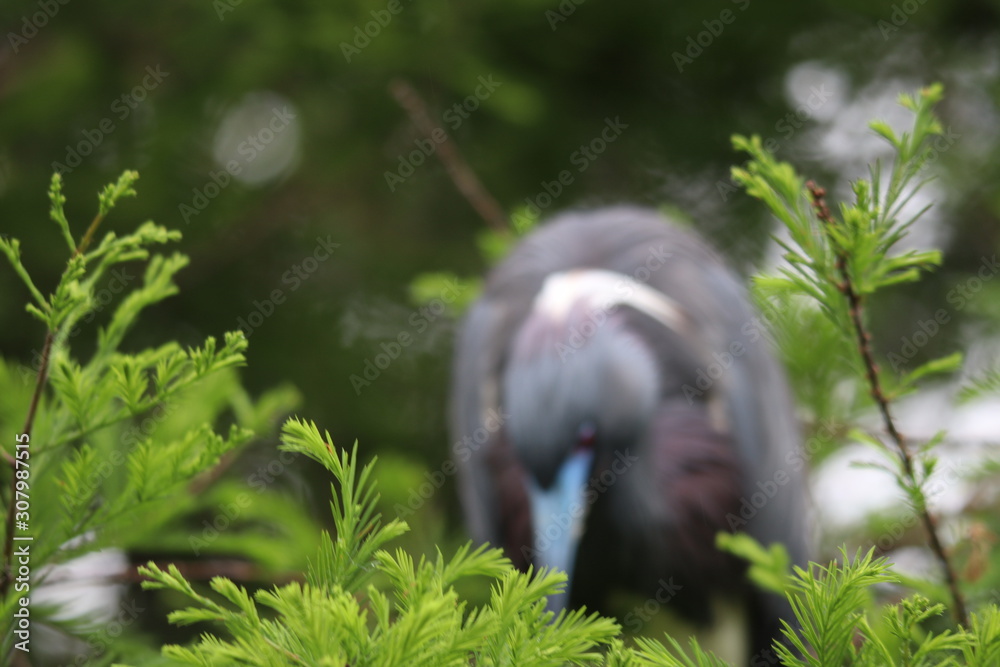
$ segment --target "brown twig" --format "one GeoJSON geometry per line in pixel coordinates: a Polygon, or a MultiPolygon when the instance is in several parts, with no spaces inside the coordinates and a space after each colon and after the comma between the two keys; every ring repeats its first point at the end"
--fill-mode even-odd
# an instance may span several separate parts
{"type": "MultiPolygon", "coordinates": [[[[13,537],[16,508],[16,487],[17,481],[15,460],[11,457],[8,461],[11,467],[11,495],[6,517],[6,528],[2,568],[0,575],[0,599],[5,598],[13,577],[13,537]]],[[[58,330],[51,328],[47,331],[42,353],[42,357],[24,426],[21,433],[28,436],[30,443],[30,435],[47,379],[52,347],[58,330]]],[[[104,218],[102,213],[98,212],[90,224],[79,244],[72,254],[73,259],[84,253],[89,246],[97,229],[104,218]]]]}
{"type": "Polygon", "coordinates": [[[406,81],[397,79],[390,83],[389,90],[399,105],[405,110],[416,127],[437,146],[436,153],[454,184],[459,191],[485,222],[496,231],[506,233],[510,231],[509,221],[496,199],[489,193],[461,155],[444,128],[433,123],[427,110],[427,105],[416,90],[406,81]]]}
{"type": "MultiPolygon", "coordinates": [[[[913,460],[905,439],[898,429],[891,415],[889,401],[882,388],[879,375],[879,369],[874,359],[871,342],[872,338],[864,324],[862,312],[862,299],[855,289],[847,265],[847,255],[841,248],[835,248],[837,269],[842,281],[837,286],[847,299],[850,317],[855,333],[871,394],[879,409],[886,429],[895,444],[907,480],[913,488],[920,489],[916,479],[913,460]]],[[[959,625],[968,627],[968,619],[964,599],[959,589],[957,576],[939,537],[936,524],[923,497],[921,489],[921,502],[916,508],[927,533],[931,548],[942,568],[954,605],[954,614],[959,625]]],[[[834,227],[836,223],[825,201],[826,190],[810,180],[806,185],[817,218],[827,227],[834,227]]]]}
{"type": "Polygon", "coordinates": [[[72,255],[75,257],[86,251],[92,241],[94,235],[104,216],[99,212],[95,217],[90,224],[77,248],[72,255]]]}
{"type": "MultiPolygon", "coordinates": [[[[16,464],[12,458],[11,463],[11,482],[10,497],[6,517],[6,528],[4,548],[2,581],[0,581],[0,599],[5,598],[9,588],[10,583],[13,579],[13,537],[16,508],[16,464]]],[[[34,420],[47,377],[48,364],[55,335],[51,330],[47,332],[43,348],[41,363],[22,433],[28,436],[29,443],[34,420]]]]}

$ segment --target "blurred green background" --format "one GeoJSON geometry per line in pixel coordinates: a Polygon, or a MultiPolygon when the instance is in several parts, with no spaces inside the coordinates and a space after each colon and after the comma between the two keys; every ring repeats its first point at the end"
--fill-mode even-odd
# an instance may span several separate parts
{"type": "MultiPolygon", "coordinates": [[[[919,284],[899,288],[871,309],[876,331],[889,342],[907,336],[1000,247],[1000,38],[1000,3],[993,1],[764,3],[757,0],[625,3],[519,0],[478,2],[206,0],[161,3],[4,0],[0,16],[0,233],[22,238],[25,258],[41,287],[54,285],[66,259],[57,228],[47,220],[46,187],[53,168],[63,169],[70,222],[81,233],[95,212],[94,192],[129,167],[140,171],[139,198],[121,203],[101,229],[129,229],[147,217],[185,233],[179,248],[193,260],[178,278],[182,294],[149,311],[127,344],[137,349],[173,338],[189,345],[243,326],[250,336],[249,366],[241,373],[252,394],[288,380],[305,396],[298,413],[330,430],[336,442],[389,456],[392,473],[419,483],[446,458],[445,401],[454,322],[434,309],[422,312],[410,297],[410,281],[423,272],[448,271],[471,278],[487,268],[474,240],[485,227],[388,90],[393,79],[407,80],[424,96],[432,122],[448,131],[467,162],[510,215],[533,203],[551,211],[625,201],[671,207],[713,241],[745,275],[775,260],[771,220],[760,206],[730,186],[731,133],[762,134],[783,158],[831,189],[833,201],[850,193],[846,183],[887,148],[863,129],[868,119],[881,115],[899,128],[909,119],[895,104],[897,94],[940,80],[947,90],[940,113],[949,133],[932,168],[939,179],[927,192],[938,204],[915,228],[914,243],[944,248],[944,268],[919,284]],[[409,341],[368,386],[353,381],[402,333],[409,341]],[[609,122],[620,129],[598,155],[596,140],[609,122]],[[547,201],[564,169],[571,175],[547,201]]],[[[986,280],[950,324],[919,351],[914,363],[968,347],[986,364],[1000,309],[1000,280],[986,280]]],[[[22,311],[27,294],[10,270],[0,270],[0,351],[29,365],[44,336],[41,326],[22,311]]],[[[450,478],[425,530],[460,535],[450,478]]],[[[76,353],[84,355],[95,332],[81,332],[76,353]]]]}

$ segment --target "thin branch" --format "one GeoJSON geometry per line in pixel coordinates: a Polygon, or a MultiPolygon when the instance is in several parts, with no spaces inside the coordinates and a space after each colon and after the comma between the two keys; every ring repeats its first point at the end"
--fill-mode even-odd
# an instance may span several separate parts
{"type": "Polygon", "coordinates": [[[43,345],[42,356],[39,370],[36,380],[36,384],[29,407],[22,433],[30,435],[41,398],[45,383],[46,383],[52,348],[55,337],[55,332],[48,331],[43,345]]]}
{"type": "MultiPolygon", "coordinates": [[[[276,585],[284,585],[289,583],[306,581],[304,575],[296,573],[285,573],[277,576],[250,562],[236,559],[215,558],[199,561],[170,560],[166,561],[153,561],[157,566],[165,569],[169,565],[176,566],[187,581],[210,581],[217,577],[223,577],[237,582],[258,583],[263,582],[276,585]]],[[[123,583],[132,584],[150,580],[139,573],[136,566],[131,566],[126,570],[109,578],[109,583],[123,583]]]]}
{"type": "MultiPolygon", "coordinates": [[[[7,509],[5,541],[0,585],[0,599],[5,598],[13,578],[13,553],[16,487],[17,479],[14,459],[10,459],[11,475],[10,501],[7,509]]],[[[58,330],[50,328],[46,333],[40,366],[24,426],[21,433],[30,436],[47,379],[52,347],[58,330]]],[[[97,229],[104,218],[104,214],[100,210],[90,224],[84,236],[72,255],[74,258],[84,253],[89,246],[97,229]]]]}
{"type": "MultiPolygon", "coordinates": [[[[957,575],[940,540],[935,522],[922,495],[923,491],[916,479],[912,457],[904,437],[897,427],[890,413],[889,400],[882,389],[878,367],[874,359],[871,342],[872,338],[864,323],[862,299],[855,289],[848,270],[846,253],[833,242],[832,236],[828,236],[835,245],[836,267],[842,280],[836,287],[847,297],[850,318],[855,332],[859,352],[862,359],[871,394],[877,405],[886,429],[896,446],[898,455],[903,466],[905,476],[912,487],[920,491],[921,501],[917,510],[928,536],[931,548],[943,570],[946,582],[953,600],[953,610],[958,624],[968,628],[968,618],[964,599],[959,589],[957,575]]],[[[810,180],[806,185],[817,217],[825,227],[833,227],[836,223],[825,201],[826,190],[810,180]]]]}
{"type": "Polygon", "coordinates": [[[439,125],[435,125],[429,115],[426,104],[417,91],[406,81],[397,79],[390,83],[389,90],[397,102],[407,113],[414,124],[426,137],[437,145],[436,153],[454,184],[459,191],[487,224],[498,232],[506,233],[510,231],[509,221],[498,202],[486,189],[460,153],[445,129],[439,125]],[[440,136],[444,137],[443,141],[437,141],[440,136]]]}
{"type": "MultiPolygon", "coordinates": [[[[3,561],[3,576],[0,582],[0,599],[6,597],[10,584],[13,579],[13,538],[16,507],[16,487],[17,479],[15,463],[11,458],[11,480],[10,497],[6,517],[6,526],[3,561]]],[[[30,435],[46,381],[50,355],[55,335],[51,330],[47,332],[43,348],[41,363],[25,422],[21,433],[27,435],[30,443],[30,435]]]]}
{"type": "Polygon", "coordinates": [[[80,243],[73,254],[73,258],[85,252],[89,246],[97,229],[104,217],[103,213],[98,212],[86,231],[80,243]]]}

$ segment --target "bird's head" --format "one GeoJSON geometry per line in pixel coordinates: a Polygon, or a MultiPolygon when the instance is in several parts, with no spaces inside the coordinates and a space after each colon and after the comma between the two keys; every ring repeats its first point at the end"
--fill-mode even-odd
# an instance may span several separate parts
{"type": "MultiPolygon", "coordinates": [[[[662,293],[610,271],[587,270],[554,274],[545,281],[509,348],[503,384],[503,402],[508,415],[506,433],[526,474],[526,485],[531,504],[534,542],[532,554],[535,565],[561,569],[571,576],[577,549],[592,504],[600,499],[599,489],[608,487],[607,473],[617,453],[629,450],[636,453],[656,409],[660,393],[659,368],[654,354],[642,337],[630,328],[624,311],[626,307],[675,326],[680,313],[662,293]],[[594,482],[604,472],[601,484],[594,482]]],[[[549,602],[555,609],[565,605],[565,595],[549,602]]]]}

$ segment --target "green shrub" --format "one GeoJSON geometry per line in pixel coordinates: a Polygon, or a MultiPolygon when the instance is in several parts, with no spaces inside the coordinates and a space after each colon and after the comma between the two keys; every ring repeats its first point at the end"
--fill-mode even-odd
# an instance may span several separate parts
{"type": "MultiPolygon", "coordinates": [[[[238,331],[187,349],[174,342],[133,352],[121,351],[127,335],[143,310],[178,292],[172,278],[189,261],[182,253],[156,254],[152,249],[180,239],[180,234],[147,221],[125,236],[109,233],[96,243],[97,228],[121,198],[135,195],[136,172],[126,172],[99,195],[98,213],[78,243],[63,212],[62,177],[54,175],[50,186],[51,218],[57,225],[71,255],[56,287],[46,297],[25,268],[18,239],[0,238],[0,248],[32,297],[25,310],[44,326],[44,340],[31,368],[0,359],[0,435],[3,439],[4,580],[0,584],[3,663],[17,650],[30,648],[54,658],[91,649],[100,654],[116,639],[106,634],[98,611],[75,619],[57,605],[24,604],[41,593],[57,591],[58,566],[110,548],[193,554],[243,553],[269,572],[301,568],[304,563],[272,549],[261,549],[263,541],[235,528],[263,522],[299,548],[313,548],[319,529],[277,496],[256,503],[245,486],[217,476],[251,440],[255,429],[268,432],[299,399],[294,389],[282,386],[253,402],[241,386],[234,368],[243,364],[247,342],[238,331]],[[84,360],[73,346],[81,328],[103,318],[94,349],[84,360]],[[41,645],[35,632],[47,627],[85,643],[68,642],[65,651],[48,641],[41,645]],[[132,277],[137,261],[147,262],[141,277],[132,277]],[[284,509],[289,518],[276,523],[272,511],[284,509]],[[224,517],[228,530],[216,530],[216,517],[224,517]],[[207,516],[205,529],[191,518],[207,516]]],[[[95,585],[108,585],[126,574],[120,564],[95,585]]]]}

